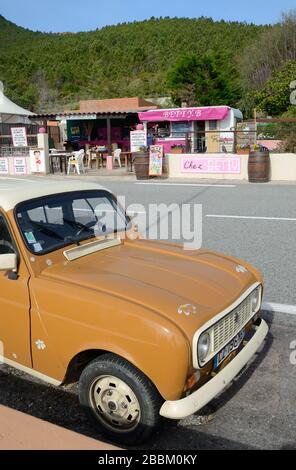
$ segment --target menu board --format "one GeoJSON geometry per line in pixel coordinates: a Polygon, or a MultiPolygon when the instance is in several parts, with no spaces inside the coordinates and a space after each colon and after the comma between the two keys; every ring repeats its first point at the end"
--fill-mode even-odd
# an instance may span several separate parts
{"type": "Polygon", "coordinates": [[[161,176],[162,174],[163,160],[163,146],[161,145],[152,145],[151,147],[150,145],[149,162],[149,176],[161,176]]]}
{"type": "Polygon", "coordinates": [[[27,139],[26,128],[24,127],[14,127],[16,128],[11,128],[11,132],[13,144],[14,147],[26,147],[28,146],[27,139]]]}
{"type": "Polygon", "coordinates": [[[14,160],[14,174],[19,175],[23,175],[27,174],[26,158],[24,157],[15,157],[14,160]]]}
{"type": "Polygon", "coordinates": [[[138,130],[134,131],[130,131],[130,142],[131,152],[136,152],[140,151],[141,147],[146,147],[147,145],[147,134],[145,130],[138,130]]]}
{"type": "Polygon", "coordinates": [[[1,175],[5,175],[9,174],[9,165],[8,158],[0,158],[0,173],[1,175]]]}

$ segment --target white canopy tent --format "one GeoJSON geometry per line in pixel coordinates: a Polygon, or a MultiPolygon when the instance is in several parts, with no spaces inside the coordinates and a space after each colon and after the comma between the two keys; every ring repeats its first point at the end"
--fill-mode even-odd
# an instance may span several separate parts
{"type": "Polygon", "coordinates": [[[0,82],[0,123],[6,123],[11,124],[20,123],[24,123],[30,124],[28,117],[34,115],[32,112],[21,107],[14,103],[4,95],[4,91],[2,82],[0,82]]]}

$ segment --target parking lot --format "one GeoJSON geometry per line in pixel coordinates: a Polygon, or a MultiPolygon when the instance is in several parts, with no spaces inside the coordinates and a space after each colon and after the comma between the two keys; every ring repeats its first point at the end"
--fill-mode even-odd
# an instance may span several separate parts
{"type": "MultiPolygon", "coordinates": [[[[296,185],[266,185],[197,183],[143,183],[100,180],[101,184],[126,198],[127,205],[140,202],[146,209],[150,203],[202,204],[202,247],[233,255],[252,263],[263,274],[265,281],[264,304],[284,304],[291,313],[296,310],[295,280],[296,276],[296,248],[295,244],[296,224],[296,185]]],[[[203,415],[213,414],[213,419],[205,424],[197,414],[178,422],[165,422],[161,428],[143,448],[148,449],[281,449],[296,448],[295,431],[296,412],[295,401],[296,366],[293,362],[291,344],[296,338],[296,315],[292,314],[264,312],[270,326],[270,333],[262,351],[225,392],[208,406],[203,415]]],[[[56,389],[24,374],[2,365],[0,369],[1,404],[17,409],[89,436],[101,438],[87,421],[79,408],[75,387],[56,389]]]]}

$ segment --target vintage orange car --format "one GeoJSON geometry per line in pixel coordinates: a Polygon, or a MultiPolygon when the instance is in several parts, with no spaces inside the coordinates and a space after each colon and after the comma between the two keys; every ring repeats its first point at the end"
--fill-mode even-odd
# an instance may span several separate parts
{"type": "Polygon", "coordinates": [[[268,332],[267,324],[260,316],[262,296],[262,279],[256,270],[245,262],[206,250],[185,251],[179,245],[139,239],[136,228],[120,206],[113,194],[98,185],[76,181],[22,180],[3,178],[0,182],[0,335],[5,363],[57,386],[79,381],[79,400],[86,412],[108,436],[117,441],[133,444],[141,442],[151,434],[160,418],[181,419],[198,411],[224,389],[241,370],[259,348],[268,332]]]}

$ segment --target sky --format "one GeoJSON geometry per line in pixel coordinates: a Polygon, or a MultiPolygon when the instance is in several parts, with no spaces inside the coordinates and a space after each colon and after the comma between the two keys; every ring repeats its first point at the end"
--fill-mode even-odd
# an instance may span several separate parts
{"type": "Polygon", "coordinates": [[[252,22],[256,24],[267,24],[274,23],[280,20],[282,12],[296,8],[296,0],[157,0],[30,0],[0,0],[0,14],[9,20],[21,26],[35,31],[58,32],[73,32],[91,30],[108,25],[146,19],[152,16],[189,17],[198,17],[202,16],[211,17],[216,20],[224,19],[224,20],[252,22]]]}

